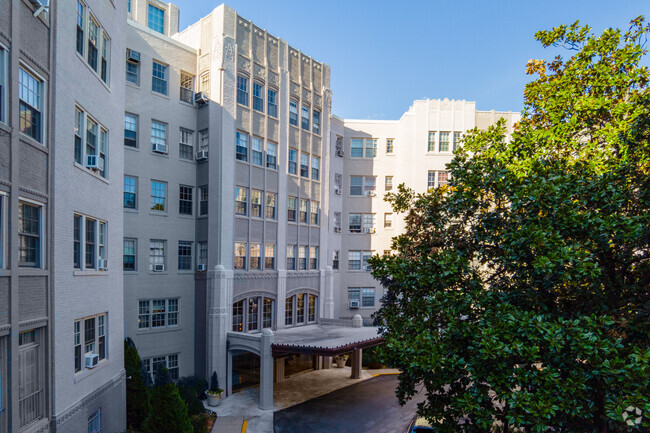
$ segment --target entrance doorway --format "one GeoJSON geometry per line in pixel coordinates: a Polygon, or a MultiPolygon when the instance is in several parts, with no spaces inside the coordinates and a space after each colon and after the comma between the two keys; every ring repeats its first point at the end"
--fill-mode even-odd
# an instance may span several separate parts
{"type": "Polygon", "coordinates": [[[242,351],[235,351],[232,356],[232,392],[237,392],[250,387],[259,386],[260,382],[260,357],[253,353],[242,351]]]}
{"type": "Polygon", "coordinates": [[[297,354],[292,354],[284,358],[285,362],[284,370],[285,374],[285,378],[293,376],[302,372],[314,369],[315,356],[311,355],[297,354]]]}

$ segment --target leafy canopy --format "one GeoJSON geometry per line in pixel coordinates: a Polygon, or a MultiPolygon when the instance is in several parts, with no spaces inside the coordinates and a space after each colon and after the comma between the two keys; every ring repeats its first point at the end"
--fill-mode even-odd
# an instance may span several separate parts
{"type": "Polygon", "coordinates": [[[524,88],[525,109],[510,138],[503,120],[484,131],[470,131],[448,168],[452,177],[448,185],[419,195],[401,185],[397,193],[386,195],[396,211],[404,214],[407,229],[393,240],[393,255],[372,258],[373,274],[387,289],[375,319],[384,334],[383,362],[402,369],[397,395],[401,403],[422,390],[427,400],[418,409],[443,432],[521,431],[547,432],[639,431],[650,428],[650,351],[649,347],[650,325],[650,100],[648,69],[641,64],[646,52],[644,46],[650,27],[641,16],[631,22],[628,32],[608,28],[600,36],[578,23],[535,33],[543,47],[564,47],[571,55],[566,59],[558,55],[552,61],[530,60],[526,72],[538,77],[524,88]]]}

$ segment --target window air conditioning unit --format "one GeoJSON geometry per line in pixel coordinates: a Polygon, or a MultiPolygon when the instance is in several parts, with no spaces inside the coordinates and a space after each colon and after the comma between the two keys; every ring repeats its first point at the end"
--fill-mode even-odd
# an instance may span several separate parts
{"type": "Polygon", "coordinates": [[[364,234],[374,234],[376,231],[376,229],[374,228],[364,228],[363,231],[364,234]]]}
{"type": "Polygon", "coordinates": [[[95,368],[98,364],[99,358],[98,354],[90,353],[85,355],[85,367],[88,368],[95,368]]]}
{"type": "Polygon", "coordinates": [[[341,227],[334,227],[334,233],[341,233],[341,227]]]}
{"type": "Polygon", "coordinates": [[[34,17],[38,17],[43,11],[49,8],[49,0],[30,0],[31,5],[36,8],[36,10],[33,14],[34,17]]]}
{"type": "Polygon", "coordinates": [[[344,155],[344,153],[342,149],[337,149],[336,152],[336,156],[341,157],[345,156],[344,155]]]}
{"type": "Polygon", "coordinates": [[[136,50],[127,49],[126,54],[127,60],[134,62],[140,62],[141,57],[140,52],[134,51],[136,50]]]}
{"type": "Polygon", "coordinates": [[[209,99],[207,93],[203,92],[196,92],[194,96],[194,102],[199,105],[204,105],[208,103],[209,99]]]}
{"type": "Polygon", "coordinates": [[[206,269],[206,265],[204,264],[198,264],[197,267],[197,271],[205,271],[206,269]]]}
{"type": "Polygon", "coordinates": [[[167,152],[167,144],[163,143],[154,143],[153,146],[153,152],[164,154],[168,153],[167,152]]]}
{"type": "Polygon", "coordinates": [[[108,268],[108,260],[106,259],[100,259],[98,262],[98,269],[101,270],[107,270],[108,268]]]}
{"type": "Polygon", "coordinates": [[[365,192],[365,196],[370,197],[375,197],[376,195],[375,191],[370,190],[365,192]]]}
{"type": "Polygon", "coordinates": [[[360,301],[356,300],[349,300],[349,308],[352,309],[359,309],[360,305],[360,301]]]}
{"type": "Polygon", "coordinates": [[[153,269],[154,272],[162,272],[166,269],[165,268],[164,264],[154,264],[153,269]]]}
{"type": "Polygon", "coordinates": [[[334,192],[337,195],[341,195],[342,193],[342,192],[341,188],[336,188],[335,187],[334,192]]]}
{"type": "Polygon", "coordinates": [[[103,171],[104,167],[104,159],[97,155],[87,155],[86,158],[86,167],[94,170],[103,171]]]}
{"type": "Polygon", "coordinates": [[[208,151],[206,150],[200,150],[196,152],[196,160],[199,161],[206,160],[208,157],[208,151]]]}

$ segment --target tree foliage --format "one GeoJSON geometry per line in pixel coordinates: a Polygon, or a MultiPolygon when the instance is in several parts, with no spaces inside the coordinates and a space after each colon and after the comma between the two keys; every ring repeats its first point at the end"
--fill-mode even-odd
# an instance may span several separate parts
{"type": "Polygon", "coordinates": [[[145,433],[156,433],[160,432],[177,433],[193,433],[193,428],[188,413],[187,405],[180,396],[177,386],[171,380],[168,370],[164,367],[156,369],[155,378],[156,385],[151,391],[151,410],[143,425],[145,433]]]}
{"type": "Polygon", "coordinates": [[[639,431],[650,428],[650,325],[650,99],[648,70],[642,64],[649,27],[641,16],[631,22],[628,32],[608,28],[600,36],[578,23],[535,33],[542,46],[568,49],[571,57],[529,61],[526,72],[538,77],[525,87],[525,111],[510,138],[502,121],[484,131],[470,131],[448,168],[452,177],[448,185],[419,195],[401,185],[396,193],[387,195],[396,212],[405,213],[406,231],[393,240],[393,255],[372,258],[373,274],[387,289],[375,319],[384,334],[383,362],[402,369],[397,395],[401,402],[423,390],[427,399],[418,409],[443,432],[474,431],[574,432],[639,431]]]}
{"type": "Polygon", "coordinates": [[[126,383],[127,425],[129,429],[139,430],[150,409],[148,392],[141,375],[141,367],[142,363],[137,350],[131,339],[127,338],[124,343],[124,356],[125,370],[127,379],[126,383]]]}

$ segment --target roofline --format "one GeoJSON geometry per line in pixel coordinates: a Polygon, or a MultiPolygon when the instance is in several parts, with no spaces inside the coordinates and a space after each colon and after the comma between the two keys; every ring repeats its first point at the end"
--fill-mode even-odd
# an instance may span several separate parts
{"type": "Polygon", "coordinates": [[[367,340],[351,343],[333,348],[329,348],[310,346],[306,346],[286,344],[272,344],[272,353],[274,357],[278,357],[292,353],[296,353],[321,356],[334,356],[346,353],[348,353],[357,349],[362,349],[383,344],[384,340],[381,336],[367,340]]]}

